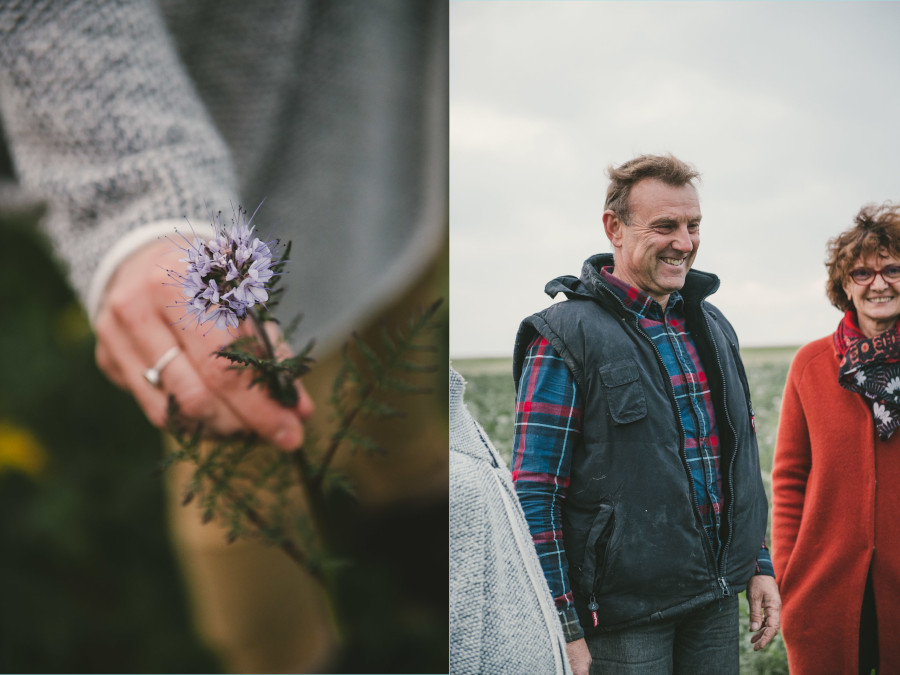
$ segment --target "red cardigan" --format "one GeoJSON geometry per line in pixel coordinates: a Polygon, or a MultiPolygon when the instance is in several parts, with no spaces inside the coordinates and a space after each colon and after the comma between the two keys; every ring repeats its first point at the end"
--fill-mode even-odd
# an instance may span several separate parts
{"type": "Polygon", "coordinates": [[[788,373],[777,438],[772,479],[773,499],[772,554],[783,603],[782,628],[792,675],[858,672],[859,617],[867,574],[872,569],[878,621],[881,673],[900,673],[900,458],[900,430],[885,443],[876,437],[870,408],[859,395],[843,389],[837,382],[839,358],[831,336],[814,341],[799,350],[788,373]]]}

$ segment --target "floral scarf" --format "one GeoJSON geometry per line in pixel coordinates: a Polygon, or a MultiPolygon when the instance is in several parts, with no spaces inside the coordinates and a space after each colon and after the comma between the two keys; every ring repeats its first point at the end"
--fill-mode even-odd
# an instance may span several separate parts
{"type": "Polygon", "coordinates": [[[847,310],[834,335],[835,345],[842,356],[838,375],[839,384],[847,390],[860,394],[871,406],[876,429],[882,441],[886,441],[900,425],[900,333],[897,328],[888,330],[872,338],[867,338],[860,330],[853,310],[847,310]]]}

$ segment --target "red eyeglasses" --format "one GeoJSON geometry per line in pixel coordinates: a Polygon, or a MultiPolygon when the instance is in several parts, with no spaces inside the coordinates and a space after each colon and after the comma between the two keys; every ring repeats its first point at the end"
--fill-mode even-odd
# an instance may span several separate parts
{"type": "Polygon", "coordinates": [[[900,265],[889,265],[879,270],[875,270],[867,267],[860,267],[850,271],[849,275],[852,280],[859,285],[866,286],[870,285],[879,273],[885,282],[891,284],[900,281],[900,265]]]}

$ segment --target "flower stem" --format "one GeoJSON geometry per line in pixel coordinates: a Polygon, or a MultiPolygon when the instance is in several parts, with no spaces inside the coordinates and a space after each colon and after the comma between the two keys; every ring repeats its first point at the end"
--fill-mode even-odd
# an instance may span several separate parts
{"type": "MultiPolygon", "coordinates": [[[[290,539],[284,538],[277,544],[283,551],[300,566],[306,570],[323,585],[327,584],[326,576],[321,569],[310,564],[309,559],[299,547],[290,539]]],[[[270,525],[268,521],[236,493],[230,492],[228,497],[244,514],[249,521],[261,532],[269,531],[270,525]]]]}
{"type": "MultiPolygon", "coordinates": [[[[302,569],[309,573],[320,585],[324,591],[326,596],[325,608],[328,622],[332,629],[335,639],[339,645],[344,643],[346,632],[338,610],[339,602],[337,590],[337,580],[333,572],[319,564],[312,564],[308,556],[296,545],[292,539],[285,537],[278,542],[279,548],[287,555],[302,569]]],[[[255,509],[251,506],[237,493],[230,491],[227,495],[231,502],[243,512],[248,521],[254,525],[260,533],[270,530],[270,523],[255,509]]]]}
{"type": "Polygon", "coordinates": [[[266,330],[265,331],[264,323],[260,318],[258,314],[254,309],[249,309],[248,313],[252,320],[263,342],[266,357],[273,360],[275,359],[275,353],[274,348],[266,330]]]}
{"type": "MultiPolygon", "coordinates": [[[[293,407],[299,402],[299,394],[293,380],[284,370],[277,370],[268,374],[268,387],[273,398],[285,407],[293,407]]],[[[274,364],[278,363],[275,353],[274,346],[265,328],[264,322],[255,310],[250,309],[248,313],[261,339],[265,353],[264,355],[267,360],[274,364]]]]}
{"type": "MultiPolygon", "coordinates": [[[[306,490],[310,513],[316,532],[327,548],[329,543],[327,510],[320,480],[315,480],[321,472],[316,472],[302,446],[291,452],[291,462],[296,468],[300,481],[306,490]]],[[[287,379],[286,373],[281,372],[271,378],[269,385],[271,393],[280,403],[285,404],[283,394],[289,387],[294,393],[293,401],[299,400],[299,394],[293,381],[287,379]]],[[[265,356],[272,361],[276,360],[274,347],[264,327],[264,323],[257,312],[251,309],[248,313],[261,337],[265,351],[265,356]]]]}
{"type": "Polygon", "coordinates": [[[362,392],[356,406],[346,413],[340,422],[337,432],[333,435],[329,446],[325,452],[320,466],[315,474],[311,478],[311,484],[314,490],[320,490],[324,476],[338,449],[344,437],[345,433],[350,427],[356,417],[364,407],[366,400],[374,393],[375,387],[373,384],[369,384],[362,392]]]}
{"type": "Polygon", "coordinates": [[[306,455],[304,448],[300,447],[290,454],[291,461],[297,471],[298,476],[306,491],[310,513],[317,533],[328,549],[330,544],[329,527],[329,521],[324,493],[321,488],[321,483],[315,480],[317,475],[306,455]]]}

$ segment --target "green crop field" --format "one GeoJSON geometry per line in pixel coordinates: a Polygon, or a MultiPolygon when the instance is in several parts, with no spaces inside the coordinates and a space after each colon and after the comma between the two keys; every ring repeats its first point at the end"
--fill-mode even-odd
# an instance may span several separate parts
{"type": "MultiPolygon", "coordinates": [[[[452,365],[466,380],[465,400],[470,412],[481,424],[496,448],[509,465],[514,433],[515,390],[513,385],[511,359],[466,359],[453,361],[452,365]]],[[[745,348],[742,355],[749,382],[755,414],[761,465],[766,489],[770,491],[770,477],[782,395],[789,366],[797,347],[745,348]]],[[[750,644],[746,603],[742,604],[741,672],[749,674],[772,674],[788,672],[784,645],[780,636],[763,652],[754,653],[750,644]]]]}

